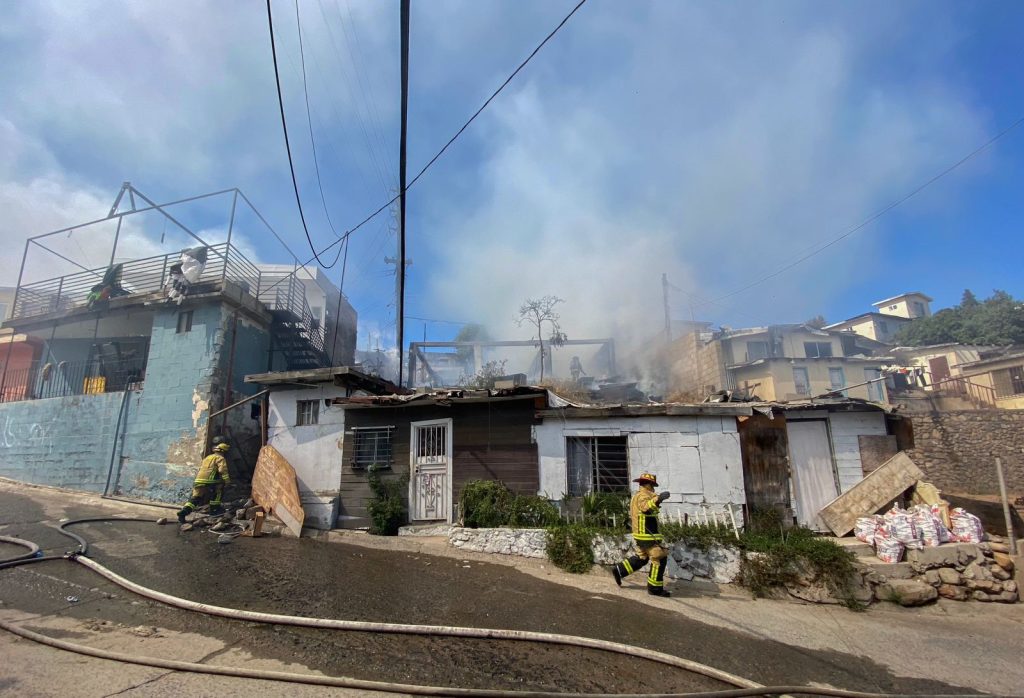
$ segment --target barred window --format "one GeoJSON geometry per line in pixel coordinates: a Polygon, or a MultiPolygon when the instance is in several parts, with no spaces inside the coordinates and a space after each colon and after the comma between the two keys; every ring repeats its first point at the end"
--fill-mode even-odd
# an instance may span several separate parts
{"type": "Polygon", "coordinates": [[[1024,394],[1024,366],[1015,366],[1009,368],[992,371],[993,381],[997,397],[1006,397],[1014,395],[1024,394]]]}
{"type": "Polygon", "coordinates": [[[352,469],[369,470],[389,469],[392,464],[392,444],[393,426],[379,427],[355,428],[353,432],[354,441],[352,463],[352,469]]]}
{"type": "Polygon", "coordinates": [[[296,412],[297,416],[296,421],[296,426],[313,425],[318,424],[319,412],[319,400],[301,400],[297,402],[297,408],[296,412]]]}
{"type": "Polygon", "coordinates": [[[626,437],[567,437],[568,471],[568,495],[573,496],[580,496],[593,492],[620,492],[629,490],[629,473],[626,437]]]}

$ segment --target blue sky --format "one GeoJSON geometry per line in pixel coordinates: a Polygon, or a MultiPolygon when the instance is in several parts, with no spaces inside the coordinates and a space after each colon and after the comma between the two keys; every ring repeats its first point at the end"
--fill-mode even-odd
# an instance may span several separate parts
{"type": "MultiPolygon", "coordinates": [[[[673,316],[735,326],[804,320],[819,313],[834,321],[869,310],[871,302],[907,290],[924,290],[942,307],[955,303],[966,286],[983,297],[996,287],[1024,297],[1020,270],[1024,126],[879,221],[777,278],[736,295],[730,293],[850,228],[963,157],[1024,114],[1023,4],[1016,2],[743,3],[591,0],[409,193],[409,316],[486,322],[499,337],[527,338],[512,322],[522,299],[547,294],[562,296],[563,327],[570,336],[648,337],[661,328],[661,273],[683,291],[672,291],[673,316]]],[[[309,256],[293,199],[278,116],[263,3],[255,2],[62,2],[9,3],[0,37],[0,235],[8,251],[0,265],[0,283],[14,283],[23,238],[104,215],[124,179],[160,201],[236,185],[244,190],[304,260],[309,256]]],[[[351,225],[386,201],[397,186],[398,2],[365,0],[300,0],[310,104],[327,207],[339,230],[351,225]]],[[[569,10],[574,2],[413,0],[409,167],[413,175],[569,10]]],[[[393,342],[393,279],[382,257],[395,253],[386,213],[353,235],[345,288],[361,318],[360,345],[393,342]]],[[[313,174],[292,2],[276,1],[275,22],[292,144],[311,233],[320,246],[332,240],[313,174]]],[[[156,254],[182,244],[154,219],[129,231],[125,254],[156,254]]],[[[249,254],[263,261],[285,261],[279,247],[249,221],[239,228],[249,254]]],[[[63,251],[95,256],[109,231],[62,238],[63,251]]],[[[222,234],[227,210],[204,207],[186,214],[212,237],[222,234]]],[[[455,325],[434,322],[425,328],[430,339],[451,339],[455,325]]],[[[423,338],[423,322],[409,320],[410,339],[423,338]]],[[[59,266],[40,262],[38,273],[59,273],[59,266]]]]}

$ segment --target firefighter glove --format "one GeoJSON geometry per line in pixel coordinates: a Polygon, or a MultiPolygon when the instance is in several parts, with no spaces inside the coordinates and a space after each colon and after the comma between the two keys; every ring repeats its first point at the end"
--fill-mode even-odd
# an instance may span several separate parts
{"type": "Polygon", "coordinates": [[[664,501],[670,497],[670,492],[664,491],[659,494],[657,498],[657,504],[660,505],[664,501]]]}

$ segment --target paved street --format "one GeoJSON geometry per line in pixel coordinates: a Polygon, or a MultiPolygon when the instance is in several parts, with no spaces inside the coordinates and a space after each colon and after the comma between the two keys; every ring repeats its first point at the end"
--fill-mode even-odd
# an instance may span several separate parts
{"type": "MultiPolygon", "coordinates": [[[[883,606],[858,614],[840,608],[751,600],[746,594],[677,586],[672,600],[648,599],[638,580],[619,591],[605,574],[566,575],[542,561],[502,560],[458,552],[435,540],[380,539],[348,534],[339,542],[286,538],[239,539],[219,546],[214,535],[140,523],[86,524],[77,530],[94,544],[91,556],[118,573],[147,586],[191,599],[240,608],[318,617],[539,630],[596,637],[643,646],[693,659],[767,684],[812,682],[846,688],[923,694],[964,691],[1017,692],[1024,681],[1018,650],[1024,622],[1021,605],[945,604],[914,610],[883,606]]],[[[681,691],[720,687],[709,679],[603,653],[509,642],[404,637],[269,626],[213,618],[144,601],[72,563],[59,560],[0,572],[0,616],[41,632],[82,644],[190,661],[402,682],[474,687],[593,691],[681,691]]],[[[0,634],[0,656],[8,659],[0,691],[21,696],[216,695],[322,695],[326,689],[176,673],[82,657],[0,634]]],[[[33,539],[53,554],[69,549],[71,541],[49,528],[62,518],[93,515],[166,516],[170,511],[0,481],[0,534],[33,539]]],[[[0,557],[11,557],[17,549],[1,546],[0,557]]]]}

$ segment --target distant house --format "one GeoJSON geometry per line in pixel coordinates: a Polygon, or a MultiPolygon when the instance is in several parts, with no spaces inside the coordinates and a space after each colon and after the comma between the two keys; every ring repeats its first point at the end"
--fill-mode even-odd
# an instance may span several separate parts
{"type": "Polygon", "coordinates": [[[1018,346],[1010,349],[999,355],[960,365],[959,370],[962,376],[974,384],[981,385],[991,390],[995,406],[1004,409],[1024,409],[1024,348],[1018,346]]]}
{"type": "Polygon", "coordinates": [[[882,300],[872,304],[877,310],[873,312],[868,312],[843,321],[825,326],[826,330],[849,332],[886,344],[891,344],[899,330],[914,319],[931,316],[930,303],[933,299],[920,292],[911,292],[882,300]]]}
{"type": "Polygon", "coordinates": [[[825,330],[802,324],[792,324],[688,334],[673,344],[673,363],[669,393],[697,400],[716,390],[731,390],[767,401],[780,401],[808,398],[834,392],[844,396],[879,402],[887,400],[881,369],[892,359],[869,355],[880,346],[877,342],[848,333],[825,330]]]}

